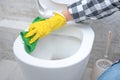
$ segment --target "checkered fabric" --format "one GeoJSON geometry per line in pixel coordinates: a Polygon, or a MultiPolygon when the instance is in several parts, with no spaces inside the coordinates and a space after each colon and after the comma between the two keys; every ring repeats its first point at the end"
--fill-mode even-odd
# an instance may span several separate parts
{"type": "Polygon", "coordinates": [[[68,5],[68,9],[73,18],[74,18],[75,22],[78,22],[83,21],[87,19],[91,19],[95,20],[103,18],[113,14],[115,12],[120,10],[120,0],[80,0],[70,5],[68,5]]]}

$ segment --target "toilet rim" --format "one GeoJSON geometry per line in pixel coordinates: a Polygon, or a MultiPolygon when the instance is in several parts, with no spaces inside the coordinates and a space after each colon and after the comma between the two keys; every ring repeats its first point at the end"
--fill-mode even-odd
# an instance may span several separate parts
{"type": "Polygon", "coordinates": [[[19,35],[19,37],[18,37],[14,43],[13,49],[14,53],[18,60],[29,65],[37,67],[48,68],[58,68],[71,66],[78,63],[82,61],[87,57],[88,57],[91,50],[94,39],[94,33],[90,27],[88,26],[83,26],[85,27],[81,27],[81,30],[83,34],[83,37],[81,45],[77,52],[73,55],[69,57],[59,60],[45,60],[36,58],[26,53],[23,46],[22,41],[19,41],[21,40],[19,35]],[[22,53],[20,52],[23,51],[22,53]],[[84,54],[85,53],[87,54],[84,54]]]}

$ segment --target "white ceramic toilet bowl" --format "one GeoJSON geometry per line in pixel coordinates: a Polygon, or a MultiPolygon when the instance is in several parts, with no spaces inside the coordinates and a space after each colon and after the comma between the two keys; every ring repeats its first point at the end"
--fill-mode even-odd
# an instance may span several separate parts
{"type": "Polygon", "coordinates": [[[26,80],[80,80],[89,58],[90,52],[91,51],[94,39],[94,33],[92,29],[88,26],[85,24],[78,24],[70,22],[67,25],[60,29],[53,32],[49,35],[46,37],[42,39],[39,39],[36,49],[29,55],[24,49],[24,45],[22,39],[21,41],[21,36],[18,36],[14,43],[14,48],[13,46],[14,53],[18,61],[20,66],[23,71],[24,75],[26,78],[26,80]]]}
{"type": "MultiPolygon", "coordinates": [[[[21,36],[18,36],[18,37],[14,43],[14,48],[13,46],[14,53],[20,65],[25,77],[26,77],[26,80],[81,80],[81,77],[86,66],[89,58],[90,52],[91,51],[94,39],[94,33],[93,31],[88,24],[75,24],[77,23],[70,21],[72,22],[70,22],[62,28],[51,33],[51,34],[44,38],[39,40],[35,50],[30,55],[26,53],[26,52],[24,49],[24,45],[22,39],[21,41],[21,36]]],[[[59,4],[59,1],[56,2],[56,0],[37,0],[38,6],[38,10],[41,16],[48,18],[53,15],[53,11],[61,12],[67,5],[62,3],[59,4]]],[[[72,0],[74,1],[76,0],[72,0]]]]}

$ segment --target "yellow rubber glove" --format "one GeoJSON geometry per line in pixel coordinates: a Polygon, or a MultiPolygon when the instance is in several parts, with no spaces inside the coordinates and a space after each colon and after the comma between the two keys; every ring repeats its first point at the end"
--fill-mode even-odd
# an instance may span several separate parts
{"type": "Polygon", "coordinates": [[[66,24],[66,18],[62,15],[58,13],[54,13],[54,16],[50,18],[43,21],[36,22],[30,25],[30,28],[29,26],[28,33],[24,36],[27,38],[34,35],[35,36],[31,39],[29,43],[31,44],[32,43],[38,39],[46,36],[52,32],[52,31],[60,28],[66,24]]]}

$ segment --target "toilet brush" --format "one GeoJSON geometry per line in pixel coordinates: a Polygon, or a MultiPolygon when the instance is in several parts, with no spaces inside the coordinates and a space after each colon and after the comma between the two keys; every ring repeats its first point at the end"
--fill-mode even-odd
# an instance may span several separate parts
{"type": "Polygon", "coordinates": [[[108,68],[112,65],[112,60],[111,62],[108,58],[108,52],[111,41],[112,37],[112,32],[110,31],[109,30],[108,35],[105,51],[104,58],[102,59],[97,60],[95,64],[93,69],[92,80],[97,80],[100,75],[108,68]]]}
{"type": "Polygon", "coordinates": [[[108,50],[111,42],[112,36],[112,32],[110,31],[109,30],[108,37],[106,46],[104,58],[107,59],[108,57],[108,50]]]}
{"type": "MultiPolygon", "coordinates": [[[[112,37],[112,31],[109,31],[108,34],[107,42],[106,45],[105,52],[104,56],[103,61],[99,62],[99,66],[105,69],[108,69],[106,68],[110,67],[111,64],[108,62],[108,52],[110,45],[112,37]]],[[[110,61],[110,60],[109,59],[109,61],[110,61]]]]}

